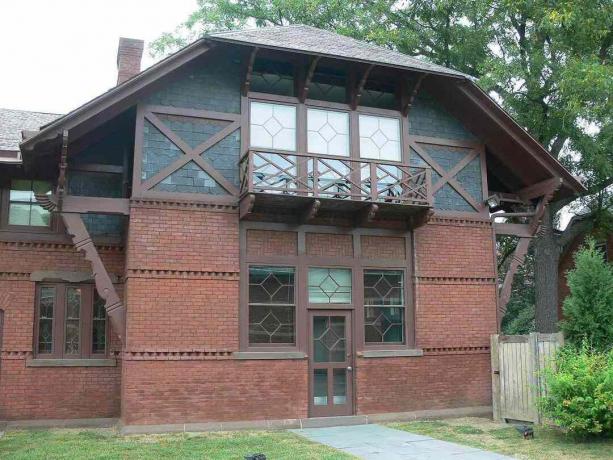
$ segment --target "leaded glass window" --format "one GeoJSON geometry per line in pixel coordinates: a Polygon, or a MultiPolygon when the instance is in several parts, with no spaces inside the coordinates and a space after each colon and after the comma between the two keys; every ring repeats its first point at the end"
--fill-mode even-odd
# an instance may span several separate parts
{"type": "Polygon", "coordinates": [[[345,112],[332,111],[317,109],[308,109],[307,114],[307,129],[308,149],[309,153],[345,156],[349,156],[349,114],[345,112]]]}
{"type": "Polygon", "coordinates": [[[53,325],[55,309],[56,291],[54,287],[49,287],[45,286],[40,288],[38,302],[38,353],[44,354],[53,353],[53,325]]]}
{"type": "Polygon", "coordinates": [[[370,343],[384,343],[399,344],[404,343],[404,319],[405,315],[403,270],[364,270],[364,282],[365,342],[370,343]]]}
{"type": "Polygon", "coordinates": [[[365,115],[359,115],[360,158],[364,158],[394,161],[401,161],[400,125],[399,120],[394,118],[365,115]]]}
{"type": "Polygon", "coordinates": [[[106,351],[106,318],[105,301],[96,293],[94,293],[92,326],[92,354],[104,354],[106,351]]]}
{"type": "Polygon", "coordinates": [[[258,102],[251,102],[250,109],[250,145],[254,148],[270,148],[278,150],[292,151],[296,151],[296,107],[288,105],[258,102]]]}
{"type": "Polygon", "coordinates": [[[80,327],[82,295],[81,288],[69,287],[66,291],[65,330],[65,353],[69,355],[78,354],[80,349],[80,327]]]}
{"type": "Polygon", "coordinates": [[[310,268],[308,274],[308,291],[309,303],[322,304],[334,304],[336,303],[347,304],[351,303],[351,292],[352,282],[350,269],[332,268],[310,268]]]}
{"type": "Polygon", "coordinates": [[[49,183],[45,181],[31,180],[12,180],[9,197],[8,225],[50,227],[50,213],[39,205],[35,198],[35,194],[51,194],[51,187],[49,183]]]}
{"type": "Polygon", "coordinates": [[[252,266],[249,270],[249,341],[250,345],[275,344],[295,344],[295,268],[287,267],[261,266],[252,266]]]}

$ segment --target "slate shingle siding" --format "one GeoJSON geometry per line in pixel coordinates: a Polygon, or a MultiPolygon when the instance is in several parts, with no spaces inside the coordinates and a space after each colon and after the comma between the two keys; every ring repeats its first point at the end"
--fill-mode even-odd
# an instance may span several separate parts
{"type": "MultiPolygon", "coordinates": [[[[146,103],[159,105],[215,111],[229,113],[240,113],[240,105],[241,65],[239,60],[222,56],[193,70],[188,74],[170,83],[163,89],[147,98],[146,103]]],[[[181,151],[150,123],[145,121],[144,131],[143,156],[141,179],[145,180],[151,177],[183,155],[181,151]]],[[[194,162],[190,162],[155,186],[153,190],[182,193],[226,194],[226,191],[194,162]]],[[[201,154],[230,182],[238,187],[239,181],[238,161],[240,150],[240,134],[237,130],[201,154]]],[[[193,148],[204,142],[227,125],[227,122],[222,122],[184,117],[159,115],[163,122],[193,148]]]]}
{"type": "Polygon", "coordinates": [[[444,138],[447,139],[476,141],[476,139],[458,120],[448,113],[426,92],[421,90],[415,100],[414,104],[409,113],[409,132],[413,135],[444,138]]]}

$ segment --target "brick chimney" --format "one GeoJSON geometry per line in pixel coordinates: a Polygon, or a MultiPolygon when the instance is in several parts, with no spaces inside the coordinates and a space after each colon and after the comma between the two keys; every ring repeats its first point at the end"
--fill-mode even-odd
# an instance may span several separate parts
{"type": "Polygon", "coordinates": [[[117,56],[117,64],[118,74],[117,83],[118,85],[122,83],[140,72],[141,68],[141,62],[144,46],[144,42],[143,40],[120,37],[119,42],[117,56]]]}

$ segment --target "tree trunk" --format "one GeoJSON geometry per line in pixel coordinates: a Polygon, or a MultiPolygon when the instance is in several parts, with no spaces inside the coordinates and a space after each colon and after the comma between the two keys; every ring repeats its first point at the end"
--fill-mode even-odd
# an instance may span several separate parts
{"type": "Polygon", "coordinates": [[[553,231],[553,218],[548,205],[543,216],[541,235],[534,240],[535,258],[534,266],[535,288],[535,295],[536,303],[535,314],[536,332],[551,333],[557,331],[558,313],[558,270],[560,255],[560,249],[553,231]]]}

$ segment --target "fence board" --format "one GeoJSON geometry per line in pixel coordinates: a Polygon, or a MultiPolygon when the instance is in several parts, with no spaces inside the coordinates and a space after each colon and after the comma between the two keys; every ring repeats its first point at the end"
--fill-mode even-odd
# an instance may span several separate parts
{"type": "Polygon", "coordinates": [[[491,339],[493,406],[495,419],[525,421],[539,423],[540,419],[537,403],[540,396],[545,390],[540,374],[547,365],[550,358],[554,356],[557,349],[562,345],[563,341],[561,334],[543,334],[533,333],[529,335],[517,335],[513,336],[493,335],[491,339]]]}

